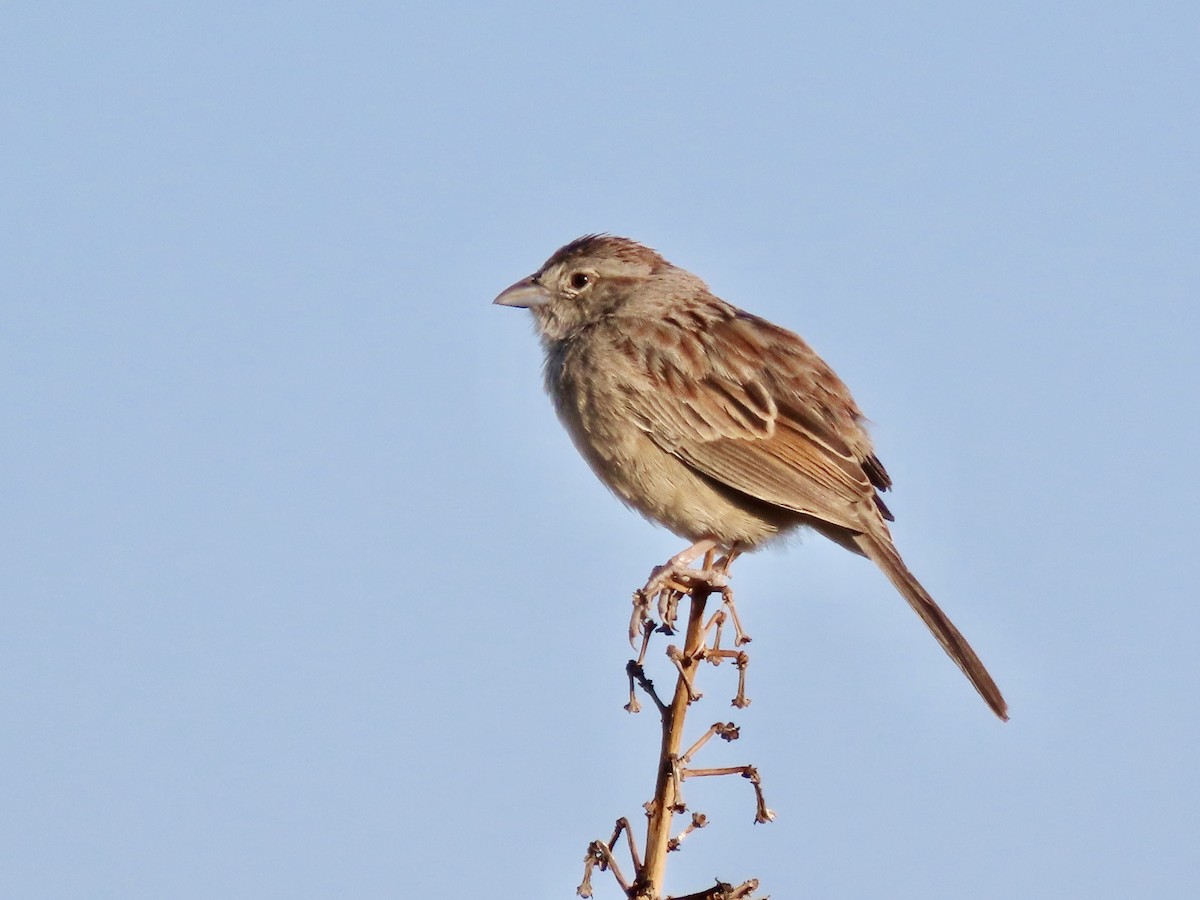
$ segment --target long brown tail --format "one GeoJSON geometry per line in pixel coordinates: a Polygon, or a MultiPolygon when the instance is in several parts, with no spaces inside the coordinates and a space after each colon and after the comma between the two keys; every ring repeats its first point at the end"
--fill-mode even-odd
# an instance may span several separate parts
{"type": "Polygon", "coordinates": [[[946,652],[965,674],[994,713],[1003,720],[1008,721],[1007,703],[982,662],[960,632],[908,569],[888,538],[868,533],[855,534],[855,542],[862,553],[878,565],[925,623],[946,652]]]}

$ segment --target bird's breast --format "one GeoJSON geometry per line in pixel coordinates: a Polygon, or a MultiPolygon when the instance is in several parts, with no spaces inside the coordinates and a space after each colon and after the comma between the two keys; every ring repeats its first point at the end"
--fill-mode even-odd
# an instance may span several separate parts
{"type": "Polygon", "coordinates": [[[638,379],[625,378],[603,359],[597,359],[584,348],[567,348],[547,354],[545,381],[557,413],[575,445],[600,480],[629,507],[691,541],[712,537],[727,545],[752,546],[778,533],[780,522],[777,516],[765,516],[761,503],[747,503],[655,443],[635,418],[629,400],[632,391],[646,389],[638,379]]]}

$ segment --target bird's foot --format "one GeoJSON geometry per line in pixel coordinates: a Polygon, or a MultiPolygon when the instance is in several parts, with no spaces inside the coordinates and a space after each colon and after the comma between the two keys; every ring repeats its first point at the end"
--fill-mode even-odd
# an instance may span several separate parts
{"type": "Polygon", "coordinates": [[[737,552],[724,556],[714,564],[716,540],[706,539],[696,543],[653,570],[645,586],[634,592],[634,610],[629,629],[631,644],[646,633],[646,623],[652,621],[651,606],[657,601],[657,610],[661,624],[658,630],[674,634],[678,602],[680,598],[702,587],[728,595],[727,567],[737,552]],[[704,557],[699,568],[693,568],[692,563],[699,557],[704,557]]]}

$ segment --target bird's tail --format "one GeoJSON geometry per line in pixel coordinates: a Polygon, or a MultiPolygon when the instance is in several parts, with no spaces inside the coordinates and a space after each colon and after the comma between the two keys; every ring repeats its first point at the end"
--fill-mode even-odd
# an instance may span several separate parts
{"type": "Polygon", "coordinates": [[[965,674],[994,713],[1003,720],[1008,720],[1007,705],[1000,691],[983,664],[965,638],[908,569],[887,535],[876,535],[868,532],[855,534],[855,542],[862,553],[878,565],[923,621],[946,652],[965,674]]]}

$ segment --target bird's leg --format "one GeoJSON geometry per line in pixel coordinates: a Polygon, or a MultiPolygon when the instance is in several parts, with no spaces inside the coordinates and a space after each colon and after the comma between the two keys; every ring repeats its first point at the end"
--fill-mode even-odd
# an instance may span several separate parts
{"type": "Polygon", "coordinates": [[[710,537],[697,542],[669,559],[665,564],[654,569],[648,582],[642,591],[651,597],[659,593],[666,587],[681,587],[686,590],[697,571],[690,568],[692,562],[709,553],[717,547],[717,541],[710,537]]]}
{"type": "MultiPolygon", "coordinates": [[[[633,601],[634,610],[630,620],[629,635],[631,645],[635,646],[646,622],[651,621],[650,608],[653,601],[657,598],[659,615],[664,631],[672,634],[678,598],[690,590],[693,582],[700,573],[690,568],[690,564],[702,555],[711,554],[718,542],[710,538],[699,541],[672,557],[664,564],[655,568],[645,586],[634,592],[633,601]]],[[[703,572],[710,572],[711,560],[706,557],[706,565],[703,572]]]]}
{"type": "Polygon", "coordinates": [[[716,568],[723,573],[727,573],[733,561],[741,555],[742,551],[734,546],[729,553],[721,558],[716,564],[716,568]]]}
{"type": "Polygon", "coordinates": [[[679,600],[698,583],[708,583],[708,577],[713,570],[713,561],[715,557],[715,550],[711,548],[704,552],[704,557],[699,570],[693,570],[685,566],[685,575],[680,579],[674,579],[669,590],[662,592],[659,596],[659,613],[662,624],[659,630],[666,634],[674,634],[679,600]],[[688,583],[679,583],[685,579],[688,583]]]}
{"type": "Polygon", "coordinates": [[[679,595],[687,593],[698,583],[706,583],[715,588],[720,587],[724,573],[711,567],[711,555],[718,543],[714,538],[707,538],[696,542],[691,546],[672,557],[663,565],[655,568],[645,586],[636,592],[634,597],[635,613],[630,629],[631,642],[641,632],[640,621],[648,615],[650,604],[657,598],[659,605],[659,614],[668,628],[673,617],[671,608],[672,600],[677,601],[679,595]],[[691,563],[702,556],[706,556],[704,568],[697,570],[691,568],[691,563]]]}
{"type": "Polygon", "coordinates": [[[677,554],[667,561],[665,568],[686,568],[693,561],[717,547],[717,541],[712,538],[706,538],[696,542],[691,546],[677,554]]]}

